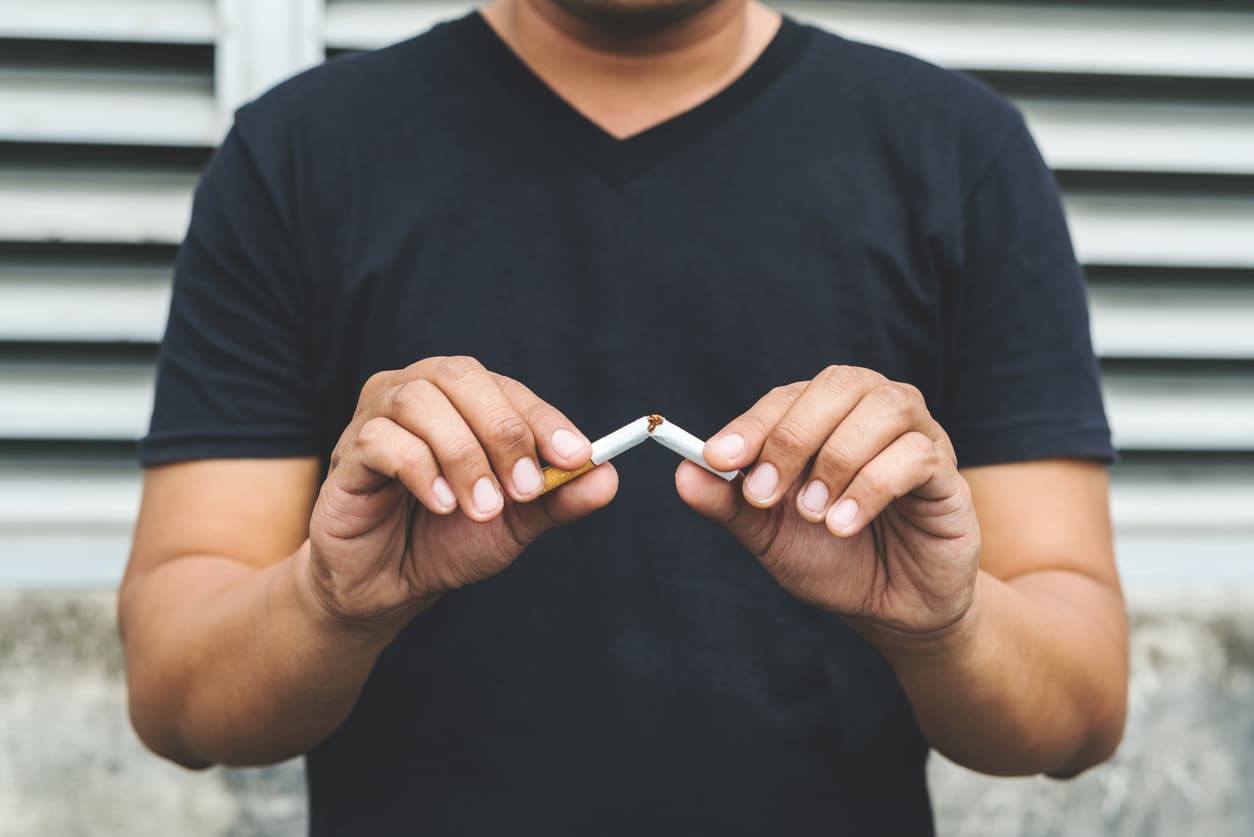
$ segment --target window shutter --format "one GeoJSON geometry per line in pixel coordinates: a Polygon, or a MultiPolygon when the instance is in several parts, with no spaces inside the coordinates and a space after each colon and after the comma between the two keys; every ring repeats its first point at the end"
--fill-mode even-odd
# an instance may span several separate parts
{"type": "MultiPolygon", "coordinates": [[[[0,19],[0,543],[0,583],[114,583],[123,567],[139,490],[132,445],[146,426],[156,348],[164,320],[171,263],[186,224],[191,187],[237,103],[322,56],[396,41],[469,8],[461,3],[353,0],[6,0],[0,19]]],[[[989,81],[1021,105],[1062,185],[1078,251],[1086,265],[1109,410],[1123,460],[1114,468],[1113,502],[1123,574],[1130,583],[1254,580],[1254,48],[1254,9],[1241,2],[966,3],[889,1],[785,3],[785,11],[852,37],[896,47],[989,81]]]]}
{"type": "Polygon", "coordinates": [[[115,581],[120,575],[139,494],[132,444],[145,425],[150,399],[152,367],[165,316],[171,263],[186,224],[191,186],[226,124],[214,92],[215,9],[210,0],[103,2],[99,0],[7,0],[0,21],[0,487],[0,581],[39,584],[115,581]]]}

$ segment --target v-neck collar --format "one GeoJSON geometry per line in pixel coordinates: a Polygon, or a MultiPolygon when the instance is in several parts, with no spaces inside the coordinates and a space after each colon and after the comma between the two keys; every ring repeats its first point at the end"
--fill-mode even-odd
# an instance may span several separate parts
{"type": "Polygon", "coordinates": [[[532,70],[492,28],[477,10],[451,23],[478,62],[485,66],[512,94],[535,109],[538,117],[551,124],[555,136],[567,141],[571,149],[611,184],[619,187],[648,170],[674,150],[716,126],[758,96],[793,63],[803,47],[809,28],[784,15],[778,31],[755,61],[731,83],[696,106],[629,137],[619,139],[576,109],[532,70]]]}

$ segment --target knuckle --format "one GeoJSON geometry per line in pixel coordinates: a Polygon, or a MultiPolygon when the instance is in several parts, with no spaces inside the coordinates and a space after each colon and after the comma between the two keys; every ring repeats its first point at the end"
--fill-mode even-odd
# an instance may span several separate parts
{"type": "Polygon", "coordinates": [[[541,403],[527,405],[523,410],[523,419],[529,427],[541,428],[547,425],[556,423],[556,410],[541,403]]]}
{"type": "Polygon", "coordinates": [[[937,447],[934,441],[923,433],[917,432],[912,432],[902,436],[902,441],[907,447],[913,457],[920,460],[931,461],[937,457],[937,447]]]}
{"type": "Polygon", "coordinates": [[[761,440],[769,434],[770,430],[762,418],[751,412],[741,416],[729,426],[747,438],[761,440]]]}
{"type": "Polygon", "coordinates": [[[386,393],[393,374],[391,371],[380,371],[369,376],[360,389],[356,406],[354,412],[354,417],[366,414],[376,402],[381,393],[386,393]]]}
{"type": "Polygon", "coordinates": [[[856,391],[864,385],[861,371],[856,367],[845,365],[830,365],[821,371],[817,377],[819,382],[833,391],[838,392],[856,391]]]}
{"type": "Polygon", "coordinates": [[[891,494],[890,485],[884,474],[874,470],[865,470],[859,474],[857,482],[860,489],[859,493],[871,497],[884,497],[891,494]]]}
{"type": "Polygon", "coordinates": [[[512,448],[523,444],[529,440],[529,430],[525,422],[517,413],[512,411],[501,410],[488,418],[486,425],[488,437],[495,446],[507,448],[512,448]]]}
{"type": "Polygon", "coordinates": [[[361,391],[361,400],[368,400],[373,394],[386,388],[391,379],[393,372],[389,370],[385,371],[378,371],[369,376],[363,385],[361,391]]]}
{"type": "Polygon", "coordinates": [[[875,394],[883,408],[897,418],[904,418],[913,414],[916,404],[913,395],[901,385],[891,382],[876,386],[875,394]]]}
{"type": "Polygon", "coordinates": [[[454,386],[463,383],[482,370],[482,366],[473,358],[466,356],[449,356],[441,359],[435,366],[434,377],[442,383],[454,386]]]}
{"type": "Polygon", "coordinates": [[[907,382],[896,382],[897,386],[908,395],[912,402],[919,405],[925,404],[925,399],[921,390],[914,384],[907,382]]]}
{"type": "Polygon", "coordinates": [[[425,377],[430,374],[433,366],[446,359],[444,356],[437,356],[423,358],[412,363],[405,367],[403,371],[408,377],[425,377]]]}
{"type": "Polygon", "coordinates": [[[781,422],[772,432],[768,441],[770,447],[773,452],[783,458],[791,459],[804,457],[808,458],[810,451],[807,450],[806,438],[802,429],[792,422],[781,422]]]}
{"type": "Polygon", "coordinates": [[[388,420],[380,417],[374,417],[365,422],[358,431],[355,442],[356,447],[363,450],[374,450],[379,448],[384,442],[388,435],[388,420]]]}
{"type": "Polygon", "coordinates": [[[855,467],[854,454],[846,441],[834,437],[829,439],[822,449],[817,462],[818,467],[832,473],[847,473],[855,467]]]}
{"type": "Polygon", "coordinates": [[[804,382],[795,382],[790,384],[774,386],[767,394],[771,400],[781,400],[790,402],[794,400],[802,387],[804,387],[804,382]]]}
{"type": "Polygon", "coordinates": [[[464,439],[450,444],[444,452],[441,458],[446,471],[469,471],[479,469],[483,460],[482,448],[475,441],[464,439]]]}
{"type": "Polygon", "coordinates": [[[491,375],[500,388],[505,392],[520,393],[526,391],[526,387],[512,377],[498,373],[493,372],[491,375]]]}
{"type": "Polygon", "coordinates": [[[742,417],[742,422],[746,430],[760,439],[765,439],[770,433],[772,429],[764,417],[756,413],[749,413],[742,417]]]}
{"type": "Polygon", "coordinates": [[[393,414],[400,414],[418,409],[430,392],[431,385],[423,379],[408,381],[393,388],[390,397],[390,406],[393,414]]]}
{"type": "Polygon", "coordinates": [[[411,444],[406,446],[399,453],[399,470],[414,474],[420,474],[429,468],[431,461],[430,455],[425,445],[421,444],[411,444]]]}

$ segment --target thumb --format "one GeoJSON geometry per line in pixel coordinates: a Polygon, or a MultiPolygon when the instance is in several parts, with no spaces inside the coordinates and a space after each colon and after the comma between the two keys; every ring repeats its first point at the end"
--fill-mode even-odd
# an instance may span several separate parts
{"type": "Polygon", "coordinates": [[[743,476],[728,482],[685,460],[678,468],[675,475],[676,489],[682,500],[696,512],[728,529],[749,552],[756,556],[761,555],[770,544],[782,503],[771,509],[759,509],[749,504],[744,498],[741,488],[743,476]]]}
{"type": "Polygon", "coordinates": [[[513,528],[515,537],[523,544],[528,544],[550,529],[575,521],[605,507],[613,500],[618,488],[618,474],[610,463],[604,463],[585,474],[529,503],[514,503],[512,507],[515,518],[513,528]]]}

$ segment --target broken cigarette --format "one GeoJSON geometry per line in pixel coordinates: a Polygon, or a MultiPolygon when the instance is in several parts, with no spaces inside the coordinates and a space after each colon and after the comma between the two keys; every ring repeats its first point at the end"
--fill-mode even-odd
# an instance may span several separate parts
{"type": "Polygon", "coordinates": [[[569,471],[550,466],[543,470],[544,482],[543,494],[572,480],[650,438],[714,474],[729,481],[736,477],[738,471],[717,471],[705,461],[702,451],[705,444],[700,439],[656,414],[651,414],[636,420],[592,443],[592,455],[590,461],[580,468],[569,471]]]}
{"type": "Polygon", "coordinates": [[[661,421],[652,433],[653,440],[713,474],[730,482],[737,476],[738,471],[721,471],[714,468],[707,463],[703,455],[704,441],[670,422],[661,421]]]}

